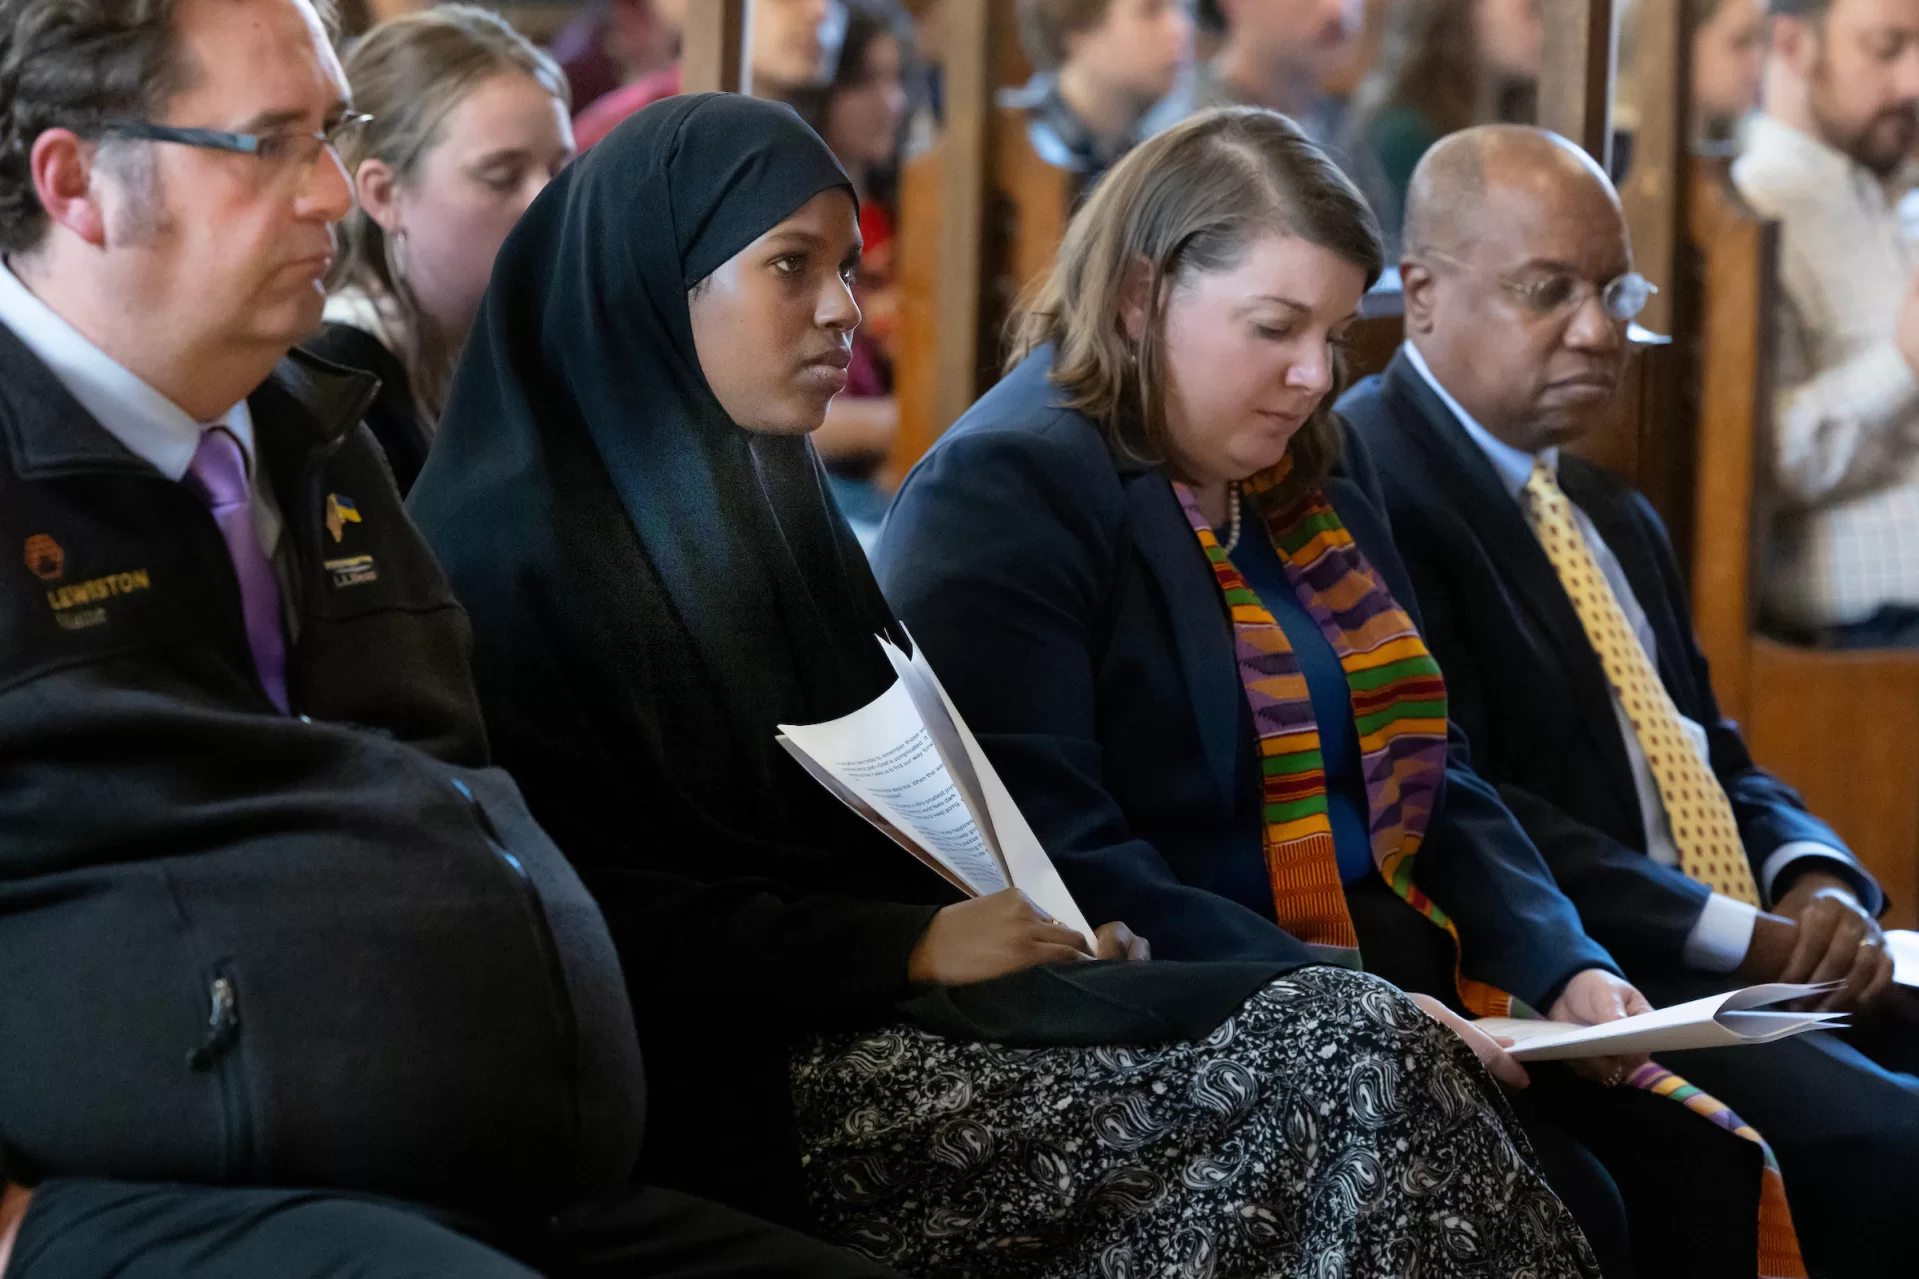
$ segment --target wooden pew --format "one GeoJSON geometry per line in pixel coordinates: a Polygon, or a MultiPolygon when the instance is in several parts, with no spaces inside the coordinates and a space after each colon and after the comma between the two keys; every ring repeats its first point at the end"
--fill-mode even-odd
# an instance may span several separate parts
{"type": "Polygon", "coordinates": [[[898,357],[893,371],[900,426],[881,478],[895,485],[947,427],[999,376],[1005,324],[1024,288],[1050,268],[1079,192],[1076,176],[1043,160],[1031,146],[1025,111],[995,104],[998,90],[1023,82],[1028,70],[1011,40],[1015,7],[1004,0],[948,9],[945,129],[933,147],[907,161],[901,178],[898,253],[901,301],[898,357]]]}
{"type": "Polygon", "coordinates": [[[1777,227],[1759,218],[1734,191],[1724,160],[1696,158],[1691,179],[1690,237],[1704,276],[1698,342],[1699,441],[1692,581],[1696,625],[1725,714],[1741,721],[1756,759],[1802,792],[1811,810],[1830,822],[1885,888],[1891,903],[1887,927],[1919,926],[1919,653],[1822,651],[1782,643],[1757,633],[1758,566],[1764,563],[1767,543],[1767,452],[1772,398],[1767,318],[1777,306],[1777,227]]]}

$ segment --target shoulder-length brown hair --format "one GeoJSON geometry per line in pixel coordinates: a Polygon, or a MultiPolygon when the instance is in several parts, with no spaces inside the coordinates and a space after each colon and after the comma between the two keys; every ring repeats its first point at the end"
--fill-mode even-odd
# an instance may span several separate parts
{"type": "MultiPolygon", "coordinates": [[[[1052,270],[1025,299],[1012,321],[1009,367],[1046,343],[1055,347],[1052,381],[1064,392],[1064,402],[1099,424],[1115,456],[1138,464],[1161,465],[1171,458],[1165,410],[1165,308],[1175,288],[1195,274],[1231,269],[1259,237],[1274,232],[1301,237],[1362,268],[1369,289],[1382,270],[1383,247],[1377,221],[1356,187],[1288,118],[1264,108],[1226,107],[1198,113],[1133,149],[1106,175],[1071,221],[1052,270]],[[1120,317],[1129,276],[1141,260],[1150,266],[1151,307],[1137,344],[1125,334],[1120,317]]],[[[1345,377],[1341,368],[1334,387],[1289,444],[1290,472],[1279,495],[1284,500],[1321,484],[1341,457],[1342,433],[1330,410],[1345,377]]]]}

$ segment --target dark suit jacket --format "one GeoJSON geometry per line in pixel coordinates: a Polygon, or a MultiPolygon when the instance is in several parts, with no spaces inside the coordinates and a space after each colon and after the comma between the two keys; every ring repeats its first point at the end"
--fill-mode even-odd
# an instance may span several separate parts
{"type": "MultiPolygon", "coordinates": [[[[1042,350],[986,395],[909,476],[889,516],[877,557],[881,585],[986,748],[1082,907],[1095,920],[1123,919],[1152,943],[1156,958],[1296,956],[1299,945],[1268,918],[1209,889],[1225,859],[1261,846],[1255,770],[1241,766],[1256,750],[1226,613],[1215,579],[1163,472],[1119,466],[1089,419],[1056,405],[1042,350]]],[[[1467,971],[1543,1009],[1576,971],[1612,962],[1584,932],[1535,851],[1491,789],[1469,769],[1464,740],[1455,735],[1446,787],[1415,870],[1418,884],[1453,917],[1463,936],[1467,971]]],[[[1361,547],[1410,613],[1414,600],[1377,502],[1376,481],[1364,450],[1355,447],[1327,494],[1361,547]]]]}
{"type": "MultiPolygon", "coordinates": [[[[1540,544],[1491,462],[1401,353],[1382,377],[1368,378],[1338,403],[1378,463],[1386,507],[1424,612],[1428,639],[1446,675],[1454,717],[1473,742],[1475,763],[1526,827],[1593,935],[1628,964],[1675,964],[1710,893],[1703,885],[1648,858],[1639,798],[1602,665],[1540,544]]],[[[1843,849],[1832,829],[1805,811],[1796,793],[1754,764],[1735,726],[1721,717],[1693,631],[1681,576],[1663,525],[1644,498],[1587,461],[1563,454],[1558,477],[1569,498],[1586,513],[1619,561],[1656,636],[1659,673],[1678,710],[1706,728],[1713,767],[1731,801],[1755,873],[1771,852],[1791,840],[1812,840],[1843,849]]],[[[1868,909],[1881,906],[1877,887],[1862,873],[1854,875],[1868,909]]]]}

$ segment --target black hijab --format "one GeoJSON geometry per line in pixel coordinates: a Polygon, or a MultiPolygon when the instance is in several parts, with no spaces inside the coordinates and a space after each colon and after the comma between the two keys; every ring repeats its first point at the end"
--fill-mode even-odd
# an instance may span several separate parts
{"type": "Polygon", "coordinates": [[[951,889],[845,809],[777,747],[774,725],[839,717],[879,695],[894,678],[873,637],[893,621],[805,438],[752,435],[730,420],[707,385],[694,348],[686,291],[824,190],[852,188],[829,150],[788,108],[728,94],[673,98],[636,114],[550,183],[506,241],[455,379],[445,419],[409,503],[474,625],[474,671],[494,753],[600,902],[621,954],[646,1057],[651,1100],[645,1176],[786,1220],[799,1220],[798,1151],[788,1100],[786,1040],[814,1028],[881,1021],[907,990],[908,956],[951,889]]]}
{"type": "MultiPolygon", "coordinates": [[[[618,651],[643,638],[649,679],[626,693],[667,692],[642,712],[694,802],[766,834],[814,804],[814,786],[773,742],[773,724],[836,718],[878,696],[894,678],[873,637],[893,621],[857,544],[835,510],[808,439],[751,434],[732,422],[708,386],[694,350],[687,290],[822,191],[853,188],[830,150],[788,107],[728,94],[675,97],[640,112],[561,174],[538,199],[503,247],[411,511],[460,577],[463,545],[497,543],[500,523],[558,515],[557,562],[537,567],[587,594],[555,605],[584,612],[582,632],[606,634],[618,651]],[[597,559],[651,578],[658,591],[623,591],[584,563],[597,559]],[[739,813],[741,795],[771,800],[739,813]]],[[[523,557],[509,549],[472,571],[492,575],[523,557]]]]}

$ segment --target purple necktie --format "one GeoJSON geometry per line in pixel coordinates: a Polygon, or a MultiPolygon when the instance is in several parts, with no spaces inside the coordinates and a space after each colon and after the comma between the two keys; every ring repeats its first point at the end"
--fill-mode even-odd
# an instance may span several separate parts
{"type": "Polygon", "coordinates": [[[259,677],[269,697],[284,714],[289,707],[286,685],[286,650],[278,584],[254,524],[246,458],[238,440],[225,428],[215,427],[204,430],[185,479],[207,504],[223,535],[238,581],[247,636],[259,677]]]}

